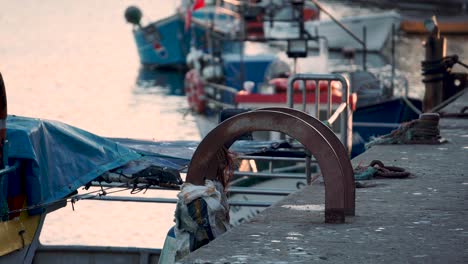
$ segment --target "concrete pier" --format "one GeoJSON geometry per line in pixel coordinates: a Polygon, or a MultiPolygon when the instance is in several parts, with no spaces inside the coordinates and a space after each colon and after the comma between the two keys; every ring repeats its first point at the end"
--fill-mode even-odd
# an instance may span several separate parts
{"type": "MultiPolygon", "coordinates": [[[[250,222],[237,227],[186,257],[181,263],[468,263],[468,119],[452,119],[444,118],[440,120],[441,136],[449,141],[439,145],[378,145],[353,160],[353,167],[359,164],[367,165],[373,160],[381,160],[385,165],[402,167],[411,172],[411,177],[404,179],[382,179],[367,181],[377,185],[374,187],[356,189],[356,216],[347,218],[345,224],[325,224],[323,211],[324,197],[324,187],[320,184],[313,185],[290,195],[273,206],[268,208],[250,222]]],[[[445,112],[459,112],[462,107],[468,104],[468,92],[445,108],[445,112]]]]}

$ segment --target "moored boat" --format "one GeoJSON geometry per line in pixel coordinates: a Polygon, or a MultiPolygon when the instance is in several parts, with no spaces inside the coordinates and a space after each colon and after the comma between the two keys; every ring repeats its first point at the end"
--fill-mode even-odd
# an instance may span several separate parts
{"type": "MultiPolygon", "coordinates": [[[[305,22],[304,27],[307,32],[313,36],[321,37],[327,40],[328,47],[331,49],[340,50],[346,48],[351,48],[357,50],[361,50],[365,49],[376,52],[381,51],[392,34],[392,27],[400,28],[401,16],[395,12],[391,11],[389,12],[383,12],[375,14],[347,17],[343,18],[339,20],[345,27],[360,39],[365,40],[366,46],[364,47],[361,43],[350,38],[347,32],[334,21],[332,19],[314,20],[305,22]]],[[[299,33],[298,26],[290,22],[265,22],[265,36],[268,38],[290,38],[299,37],[299,33]]],[[[317,48],[316,42],[309,42],[310,48],[317,48]]]]}
{"type": "MultiPolygon", "coordinates": [[[[236,31],[235,26],[235,16],[228,14],[224,14],[214,17],[211,11],[204,8],[193,10],[189,19],[181,13],[176,13],[170,16],[143,26],[140,22],[143,13],[136,6],[129,6],[125,12],[125,17],[127,21],[133,25],[133,33],[141,64],[148,68],[157,69],[185,69],[186,65],[186,57],[190,50],[191,45],[204,50],[208,48],[208,44],[205,40],[205,35],[207,30],[221,34],[230,34],[236,31]]],[[[236,48],[232,43],[226,43],[223,47],[226,52],[236,48]]]]}

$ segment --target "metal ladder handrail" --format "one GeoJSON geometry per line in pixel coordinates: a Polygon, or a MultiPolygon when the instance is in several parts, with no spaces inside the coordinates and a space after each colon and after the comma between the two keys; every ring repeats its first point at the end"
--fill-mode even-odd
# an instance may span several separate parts
{"type": "Polygon", "coordinates": [[[306,99],[307,95],[304,82],[307,81],[315,81],[316,85],[315,92],[315,114],[317,119],[319,119],[321,106],[320,99],[320,92],[319,81],[327,81],[328,85],[327,111],[327,121],[328,125],[332,125],[337,118],[341,115],[341,126],[342,130],[341,137],[341,141],[347,149],[349,154],[351,147],[352,126],[351,122],[352,118],[352,112],[349,104],[350,88],[348,79],[342,75],[338,74],[295,74],[288,78],[287,97],[287,106],[290,108],[294,108],[294,102],[293,98],[294,94],[294,82],[299,81],[302,89],[303,103],[302,107],[304,112],[306,108],[306,99]],[[342,94],[341,103],[336,110],[332,114],[332,97],[331,82],[333,81],[337,81],[341,83],[342,87],[342,94]]]}

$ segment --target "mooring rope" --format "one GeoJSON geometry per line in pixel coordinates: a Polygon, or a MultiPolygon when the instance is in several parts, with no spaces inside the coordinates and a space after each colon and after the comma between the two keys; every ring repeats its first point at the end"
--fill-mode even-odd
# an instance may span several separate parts
{"type": "Polygon", "coordinates": [[[367,166],[358,165],[354,170],[354,175],[355,181],[369,180],[375,178],[405,178],[410,177],[411,173],[400,167],[392,166],[385,166],[382,161],[378,160],[374,160],[367,166]]]}

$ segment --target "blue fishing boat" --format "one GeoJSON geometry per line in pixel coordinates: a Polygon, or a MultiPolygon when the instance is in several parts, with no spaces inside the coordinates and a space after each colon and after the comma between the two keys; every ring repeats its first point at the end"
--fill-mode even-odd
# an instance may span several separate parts
{"type": "MultiPolygon", "coordinates": [[[[170,16],[143,26],[140,22],[143,13],[135,6],[129,6],[125,12],[125,19],[134,26],[132,30],[140,61],[143,66],[150,68],[186,69],[186,57],[189,52],[191,47],[207,51],[209,47],[206,38],[207,31],[215,32],[218,34],[231,34],[236,31],[235,26],[236,17],[229,14],[218,14],[212,9],[215,7],[207,7],[195,10],[189,15],[190,19],[187,18],[188,14],[182,12],[178,12],[170,16]]],[[[223,44],[222,51],[229,52],[236,48],[235,43],[230,42],[223,44]]]]}
{"type": "MultiPolygon", "coordinates": [[[[144,26],[140,25],[141,13],[136,7],[129,7],[126,11],[126,19],[133,24],[133,34],[141,64],[145,67],[152,68],[184,68],[186,63],[185,61],[186,55],[189,51],[191,36],[191,32],[184,29],[184,20],[178,13],[163,19],[144,26]]],[[[194,27],[193,32],[195,36],[200,36],[204,32],[199,32],[198,28],[194,27]]]]}
{"type": "MultiPolygon", "coordinates": [[[[128,7],[125,12],[125,19],[133,25],[133,33],[141,64],[153,68],[186,68],[185,59],[189,52],[191,47],[209,52],[215,48],[207,41],[206,34],[214,34],[218,36],[218,51],[225,53],[239,52],[239,42],[233,38],[239,39],[248,38],[259,39],[264,38],[264,21],[273,19],[277,13],[286,11],[292,13],[296,4],[285,1],[280,4],[271,5],[267,2],[251,3],[236,0],[234,1],[222,1],[216,4],[203,1],[196,1],[191,5],[187,3],[180,6],[172,16],[142,26],[140,22],[142,15],[141,10],[134,6],[128,7]]],[[[311,21],[319,18],[319,11],[314,5],[308,4],[303,7],[302,17],[303,21],[311,21]]],[[[285,20],[280,17],[276,19],[285,20]]]]}
{"type": "Polygon", "coordinates": [[[135,42],[137,46],[141,64],[148,67],[178,67],[185,64],[185,57],[189,49],[189,33],[184,31],[184,26],[183,21],[179,15],[174,15],[141,28],[134,28],[133,31],[135,42]],[[175,37],[168,38],[169,34],[175,37]]]}

